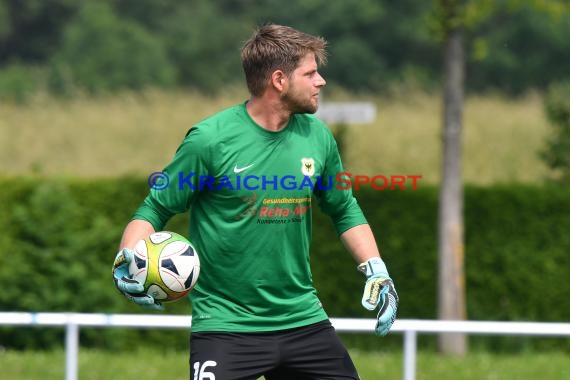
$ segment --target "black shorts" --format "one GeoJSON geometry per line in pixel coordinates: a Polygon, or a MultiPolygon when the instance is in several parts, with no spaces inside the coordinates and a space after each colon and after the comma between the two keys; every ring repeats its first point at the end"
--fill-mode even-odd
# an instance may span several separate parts
{"type": "Polygon", "coordinates": [[[226,333],[222,332],[202,333],[192,333],[190,340],[190,380],[255,380],[262,376],[269,380],[308,380],[359,379],[356,369],[346,349],[340,340],[330,322],[325,321],[303,327],[267,333],[226,333]]]}

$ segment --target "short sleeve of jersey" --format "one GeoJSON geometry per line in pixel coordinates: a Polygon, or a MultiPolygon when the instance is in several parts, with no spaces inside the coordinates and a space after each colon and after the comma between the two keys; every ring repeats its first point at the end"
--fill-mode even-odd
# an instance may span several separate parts
{"type": "Polygon", "coordinates": [[[328,188],[328,190],[316,190],[315,195],[323,212],[330,216],[335,227],[337,234],[340,235],[347,230],[358,225],[367,224],[367,221],[350,188],[338,186],[336,181],[338,174],[344,172],[344,170],[335,140],[329,132],[329,147],[323,174],[324,188],[328,188]],[[327,182],[332,180],[332,184],[327,182]]]}
{"type": "Polygon", "coordinates": [[[163,170],[168,179],[168,185],[162,190],[152,188],[147,196],[135,213],[132,219],[140,219],[148,221],[156,231],[161,231],[170,218],[176,214],[186,212],[199,195],[200,184],[199,179],[203,176],[209,175],[209,168],[207,164],[210,159],[209,139],[199,126],[194,126],[188,133],[176,152],[172,160],[163,170]]]}

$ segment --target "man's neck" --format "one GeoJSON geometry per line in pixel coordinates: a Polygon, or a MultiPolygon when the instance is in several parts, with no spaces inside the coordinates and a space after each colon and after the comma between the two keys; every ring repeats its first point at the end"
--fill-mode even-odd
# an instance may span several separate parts
{"type": "Polygon", "coordinates": [[[291,116],[291,112],[284,107],[283,104],[277,101],[271,101],[267,99],[252,97],[246,104],[246,109],[251,118],[260,126],[265,129],[272,132],[278,132],[284,129],[287,125],[291,116]]]}

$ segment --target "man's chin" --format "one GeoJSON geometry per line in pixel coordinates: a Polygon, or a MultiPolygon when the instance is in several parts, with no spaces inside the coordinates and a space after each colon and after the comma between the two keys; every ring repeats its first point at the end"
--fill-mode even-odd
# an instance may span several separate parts
{"type": "Polygon", "coordinates": [[[314,109],[307,109],[303,110],[299,110],[292,113],[294,114],[315,114],[316,112],[316,110],[314,109]]]}
{"type": "Polygon", "coordinates": [[[314,105],[312,105],[300,108],[299,112],[295,112],[295,113],[314,114],[317,112],[318,108],[318,104],[314,105]]]}

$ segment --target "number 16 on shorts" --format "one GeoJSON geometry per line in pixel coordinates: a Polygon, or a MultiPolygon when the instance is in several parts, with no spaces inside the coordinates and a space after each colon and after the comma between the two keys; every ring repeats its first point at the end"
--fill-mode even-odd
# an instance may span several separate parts
{"type": "Polygon", "coordinates": [[[208,371],[208,369],[216,366],[217,362],[210,360],[208,360],[202,363],[198,362],[194,362],[193,369],[194,375],[192,380],[215,380],[215,374],[208,371]]]}

